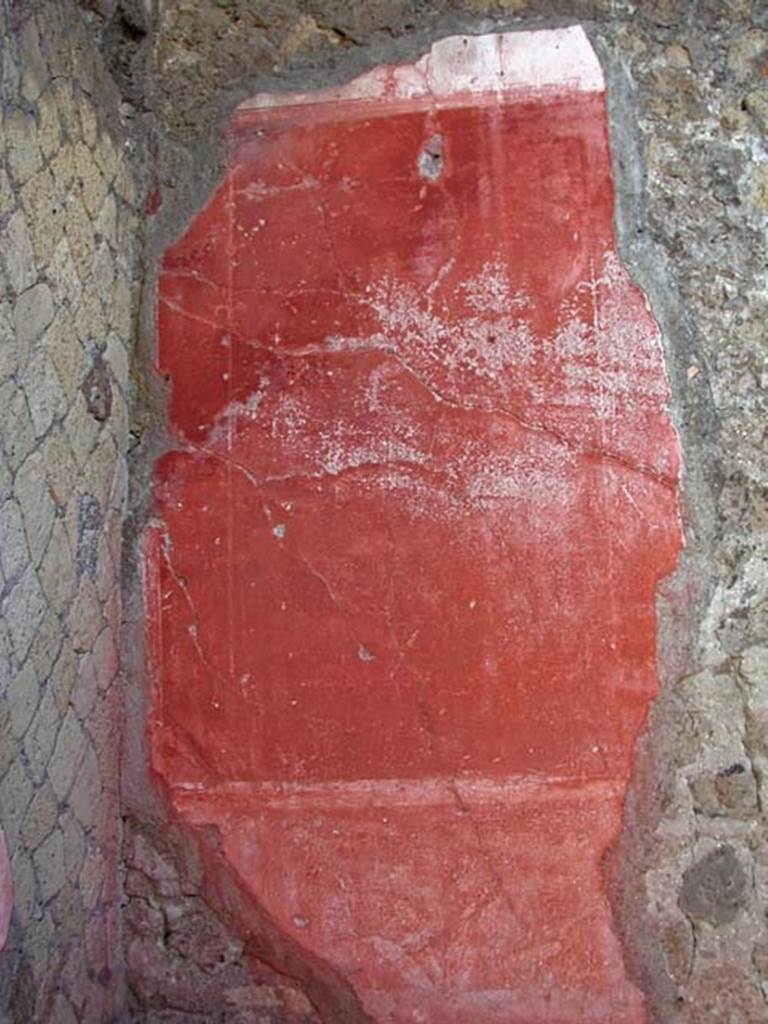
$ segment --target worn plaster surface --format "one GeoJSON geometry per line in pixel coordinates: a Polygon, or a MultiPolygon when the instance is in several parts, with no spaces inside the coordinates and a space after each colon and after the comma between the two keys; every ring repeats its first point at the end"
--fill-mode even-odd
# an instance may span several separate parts
{"type": "Polygon", "coordinates": [[[152,760],[186,821],[219,829],[231,868],[286,932],[346,976],[373,1019],[460,1022],[643,1021],[643,998],[626,977],[601,878],[601,862],[617,831],[638,733],[657,690],[655,588],[674,568],[681,541],[676,495],[680,464],[659,335],[644,299],[620,265],[613,237],[613,195],[602,72],[584,32],[577,28],[441,39],[415,64],[381,68],[336,91],[256,97],[232,116],[227,175],[212,201],[165,258],[159,283],[158,362],[171,387],[170,422],[179,448],[158,463],[146,565],[148,630],[152,640],[152,760]]]}
{"type": "MultiPolygon", "coordinates": [[[[760,4],[682,3],[520,3],[301,5],[282,4],[255,12],[247,3],[176,5],[162,10],[155,40],[155,105],[167,135],[156,173],[161,201],[152,242],[156,259],[208,198],[224,158],[224,146],[210,146],[233,104],[258,91],[333,85],[374,64],[418,56],[436,36],[500,26],[524,29],[583,20],[606,71],[614,167],[618,191],[617,224],[620,249],[635,278],[646,289],[662,331],[672,388],[672,408],[685,453],[683,519],[687,543],[679,571],[659,600],[661,694],[639,748],[618,868],[605,867],[614,885],[614,918],[623,933],[629,971],[647,995],[650,1019],[684,1021],[757,1020],[765,1015],[764,831],[761,785],[765,620],[763,585],[766,469],[763,436],[765,166],[765,14],[760,4]]],[[[148,320],[146,345],[151,352],[153,329],[148,320]]]]}

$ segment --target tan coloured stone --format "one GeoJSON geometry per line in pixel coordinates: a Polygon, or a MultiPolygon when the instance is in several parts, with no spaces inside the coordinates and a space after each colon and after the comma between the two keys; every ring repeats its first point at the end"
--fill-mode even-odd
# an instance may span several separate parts
{"type": "Polygon", "coordinates": [[[17,584],[13,587],[0,608],[0,612],[5,618],[9,628],[15,653],[19,662],[24,662],[39,626],[43,619],[46,607],[43,593],[33,568],[30,566],[24,573],[17,584]]]}
{"type": "Polygon", "coordinates": [[[94,149],[98,140],[98,120],[90,98],[80,91],[77,97],[77,105],[79,113],[83,140],[89,149],[94,149]]]}
{"type": "Polygon", "coordinates": [[[21,67],[21,90],[24,97],[31,105],[36,103],[50,78],[50,73],[41,49],[38,27],[35,19],[29,18],[24,24],[21,33],[20,42],[23,59],[21,67]]]}
{"type": "Polygon", "coordinates": [[[73,705],[80,719],[86,721],[93,710],[99,691],[99,674],[92,654],[89,653],[81,657],[75,685],[72,692],[72,699],[73,705]]]}
{"type": "Polygon", "coordinates": [[[12,477],[8,466],[2,451],[0,451],[0,503],[5,501],[11,496],[12,490],[12,477]]]}
{"type": "Polygon", "coordinates": [[[90,650],[104,623],[103,606],[96,589],[94,582],[88,577],[83,577],[80,582],[78,593],[67,617],[67,621],[73,648],[77,653],[84,653],[90,650]]]}
{"type": "Polygon", "coordinates": [[[63,196],[67,195],[72,188],[76,177],[76,170],[74,158],[74,149],[70,143],[65,143],[51,161],[50,166],[58,193],[63,196]]]}
{"type": "Polygon", "coordinates": [[[62,427],[55,425],[40,448],[54,503],[59,507],[66,507],[77,481],[78,468],[67,442],[62,427]]]}
{"type": "Polygon", "coordinates": [[[50,672],[60,652],[63,641],[63,633],[58,616],[46,605],[42,619],[37,629],[29,654],[39,678],[44,679],[48,678],[50,672]]]}
{"type": "Polygon", "coordinates": [[[38,121],[38,141],[46,159],[50,160],[57,151],[61,143],[62,135],[58,107],[53,93],[49,88],[40,98],[36,106],[38,121]]]}
{"type": "Polygon", "coordinates": [[[62,238],[54,251],[47,272],[47,279],[52,288],[57,311],[63,306],[72,311],[76,309],[80,301],[82,288],[75,264],[72,258],[67,238],[62,238]]]}
{"type": "Polygon", "coordinates": [[[0,256],[12,290],[18,294],[30,289],[37,279],[37,272],[31,240],[27,228],[22,209],[17,209],[8,220],[0,234],[0,256]]]}
{"type": "Polygon", "coordinates": [[[6,149],[10,174],[17,185],[22,186],[42,169],[43,159],[37,140],[36,124],[33,116],[14,109],[6,115],[4,127],[6,149]]]}
{"type": "Polygon", "coordinates": [[[34,286],[25,291],[18,297],[14,309],[14,320],[18,343],[22,351],[29,348],[42,334],[54,318],[53,300],[50,289],[47,284],[42,283],[34,286]]]}
{"type": "Polygon", "coordinates": [[[68,216],[66,229],[72,255],[80,277],[87,291],[89,274],[95,242],[95,238],[90,220],[78,190],[71,193],[68,198],[67,203],[68,216]]]}
{"type": "Polygon", "coordinates": [[[10,581],[19,576],[29,563],[30,555],[20,508],[15,499],[9,499],[0,508],[0,536],[2,540],[0,547],[0,564],[5,580],[10,581]]]}
{"type": "Polygon", "coordinates": [[[20,363],[17,339],[11,313],[10,303],[0,303],[0,382],[7,380],[11,375],[17,372],[20,363]]]}
{"type": "Polygon", "coordinates": [[[81,342],[92,352],[99,347],[107,332],[106,316],[90,277],[86,277],[86,283],[79,307],[74,318],[75,329],[81,342]]]}
{"type": "Polygon", "coordinates": [[[100,767],[91,743],[86,743],[84,754],[68,799],[69,805],[77,819],[86,832],[92,829],[97,823],[103,802],[102,783],[100,767]]]}
{"type": "Polygon", "coordinates": [[[10,469],[14,472],[34,448],[36,440],[28,407],[24,393],[14,382],[10,381],[0,387],[0,436],[2,436],[10,469]]]}
{"type": "Polygon", "coordinates": [[[62,75],[55,78],[51,84],[51,93],[64,129],[71,138],[79,138],[81,131],[79,113],[75,96],[75,89],[71,78],[67,75],[62,75]]]}
{"type": "Polygon", "coordinates": [[[74,559],[65,527],[58,519],[54,524],[52,534],[38,572],[40,582],[50,608],[59,615],[63,614],[73,599],[76,592],[77,583],[74,559]]]}
{"type": "Polygon", "coordinates": [[[130,364],[126,348],[118,335],[113,331],[108,337],[105,358],[111,370],[115,382],[125,397],[128,393],[128,389],[130,381],[130,364]]]}
{"type": "Polygon", "coordinates": [[[11,872],[14,888],[14,914],[21,928],[24,932],[31,926],[38,902],[33,866],[26,850],[19,850],[11,863],[11,872]]]}
{"type": "Polygon", "coordinates": [[[74,880],[78,877],[84,861],[86,849],[85,835],[81,825],[69,809],[62,816],[59,823],[63,834],[65,863],[68,877],[74,880]]]}
{"type": "Polygon", "coordinates": [[[0,788],[0,817],[11,859],[18,848],[19,832],[24,815],[34,793],[33,785],[21,761],[17,759],[12,764],[3,780],[3,784],[0,788]]]}
{"type": "Polygon", "coordinates": [[[56,507],[53,500],[45,471],[44,461],[40,452],[34,452],[17,471],[15,483],[15,493],[20,505],[31,558],[35,567],[39,564],[46,549],[56,513],[56,507]]]}
{"type": "Polygon", "coordinates": [[[30,850],[34,850],[49,836],[57,822],[58,814],[58,802],[54,793],[49,784],[45,783],[36,792],[25,813],[20,830],[20,838],[25,847],[30,850]]]}
{"type": "Polygon", "coordinates": [[[106,508],[112,489],[116,467],[116,452],[114,440],[108,431],[102,431],[94,448],[82,471],[82,489],[95,498],[102,510],[106,508]]]}
{"type": "Polygon", "coordinates": [[[115,269],[113,256],[109,246],[106,242],[100,242],[96,248],[91,269],[91,285],[95,290],[103,306],[107,307],[106,311],[108,317],[111,312],[109,308],[112,296],[112,290],[115,274],[115,269]]]}
{"type": "Polygon", "coordinates": [[[117,234],[117,210],[114,196],[110,191],[107,195],[97,216],[94,221],[94,230],[97,236],[105,240],[114,248],[117,234]]]}
{"type": "Polygon", "coordinates": [[[115,278],[110,305],[110,325],[130,350],[133,337],[133,326],[134,310],[131,287],[124,273],[120,272],[115,278]]]}
{"type": "Polygon", "coordinates": [[[27,760],[27,768],[36,786],[40,786],[45,780],[51,756],[56,742],[61,720],[52,687],[48,685],[43,688],[42,696],[29,728],[24,738],[23,747],[27,760]]]}
{"type": "Polygon", "coordinates": [[[69,706],[76,683],[78,668],[78,660],[69,643],[64,643],[58,656],[50,671],[49,684],[52,689],[57,709],[60,716],[65,714],[69,706]]]}
{"type": "Polygon", "coordinates": [[[75,159],[77,171],[77,176],[81,184],[81,198],[90,218],[95,217],[104,201],[107,193],[107,184],[101,171],[91,152],[84,143],[78,143],[75,148],[75,159]]]}
{"type": "Polygon", "coordinates": [[[51,784],[59,800],[65,800],[68,796],[77,773],[84,750],[85,737],[74,710],[70,709],[66,715],[59,731],[54,750],[49,765],[48,773],[51,784]]]}
{"type": "Polygon", "coordinates": [[[4,167],[0,164],[0,216],[4,216],[16,207],[16,200],[11,187],[11,183],[4,167]]]}
{"type": "Polygon", "coordinates": [[[43,345],[56,367],[69,407],[80,395],[80,390],[90,368],[90,362],[79,339],[74,321],[66,311],[58,311],[55,319],[44,336],[43,345]]]}
{"type": "Polygon", "coordinates": [[[59,992],[56,997],[53,1009],[53,1015],[52,1019],[63,1024],[78,1024],[79,1019],[76,1015],[71,1005],[64,994],[59,992]]]}
{"type": "Polygon", "coordinates": [[[64,233],[65,225],[68,221],[66,198],[58,189],[50,171],[46,168],[29,180],[21,189],[21,201],[25,211],[38,267],[46,267],[55,249],[64,233]]]}
{"type": "Polygon", "coordinates": [[[64,428],[68,443],[81,470],[88,460],[100,431],[100,425],[87,411],[82,394],[78,394],[73,402],[72,406],[64,422],[64,428]]]}
{"type": "Polygon", "coordinates": [[[47,432],[54,420],[62,417],[67,409],[66,395],[53,363],[43,347],[31,357],[22,375],[21,384],[25,393],[36,436],[41,437],[47,432]]]}
{"type": "Polygon", "coordinates": [[[66,882],[66,875],[63,838],[59,830],[54,830],[34,853],[32,858],[40,894],[43,902],[47,902],[55,896],[66,882]]]}
{"type": "Polygon", "coordinates": [[[9,712],[10,718],[11,733],[17,743],[22,739],[30,725],[40,701],[40,688],[38,679],[31,664],[27,663],[10,681],[4,695],[4,703],[9,712]]]}
{"type": "Polygon", "coordinates": [[[728,68],[738,83],[753,84],[760,80],[761,72],[765,74],[765,61],[768,56],[768,33],[758,28],[754,28],[747,31],[738,36],[732,43],[728,51],[727,62],[728,68]]]}

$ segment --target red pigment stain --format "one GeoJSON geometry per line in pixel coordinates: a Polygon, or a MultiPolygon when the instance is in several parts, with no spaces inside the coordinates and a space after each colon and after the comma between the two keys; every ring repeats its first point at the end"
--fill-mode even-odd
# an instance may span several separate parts
{"type": "Polygon", "coordinates": [[[640,1024],[644,999],[626,976],[601,877],[601,859],[618,832],[635,741],[657,690],[655,593],[682,546],[677,505],[679,459],[657,326],[642,295],[619,263],[613,231],[613,195],[603,76],[581,29],[445,40],[414,66],[380,69],[345,87],[312,95],[256,98],[232,116],[228,169],[217,193],[164,258],[159,288],[159,370],[173,382],[169,416],[179,447],[159,460],[146,558],[149,629],[154,653],[153,764],[188,823],[218,827],[230,866],[286,933],[348,980],[374,1021],[434,1024],[640,1024]]]}

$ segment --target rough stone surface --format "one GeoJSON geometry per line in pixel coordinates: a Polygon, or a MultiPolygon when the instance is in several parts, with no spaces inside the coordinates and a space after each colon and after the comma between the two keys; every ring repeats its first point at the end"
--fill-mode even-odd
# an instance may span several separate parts
{"type": "Polygon", "coordinates": [[[0,613],[9,644],[0,643],[0,826],[6,833],[15,897],[8,943],[0,959],[0,1019],[5,1024],[78,1021],[93,1024],[116,1019],[124,1002],[118,920],[118,702],[107,710],[82,697],[88,688],[116,689],[117,662],[100,637],[108,635],[115,650],[119,625],[119,553],[125,493],[115,483],[124,477],[128,434],[126,421],[88,415],[84,390],[91,365],[129,400],[128,367],[132,359],[137,215],[125,188],[133,176],[119,114],[119,99],[89,26],[72,2],[0,3],[1,104],[0,109],[0,386],[2,390],[0,446],[0,613]],[[111,603],[94,589],[78,593],[78,569],[103,578],[111,603]],[[95,492],[100,496],[99,515],[82,514],[95,492]],[[88,623],[88,630],[77,630],[77,619],[88,623]]]}

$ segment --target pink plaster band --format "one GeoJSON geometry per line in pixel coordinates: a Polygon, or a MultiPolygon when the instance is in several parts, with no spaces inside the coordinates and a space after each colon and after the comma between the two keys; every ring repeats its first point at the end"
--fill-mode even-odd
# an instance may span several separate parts
{"type": "Polygon", "coordinates": [[[13,889],[10,866],[4,835],[0,829],[0,950],[4,949],[7,939],[11,920],[13,905],[13,889]]]}

